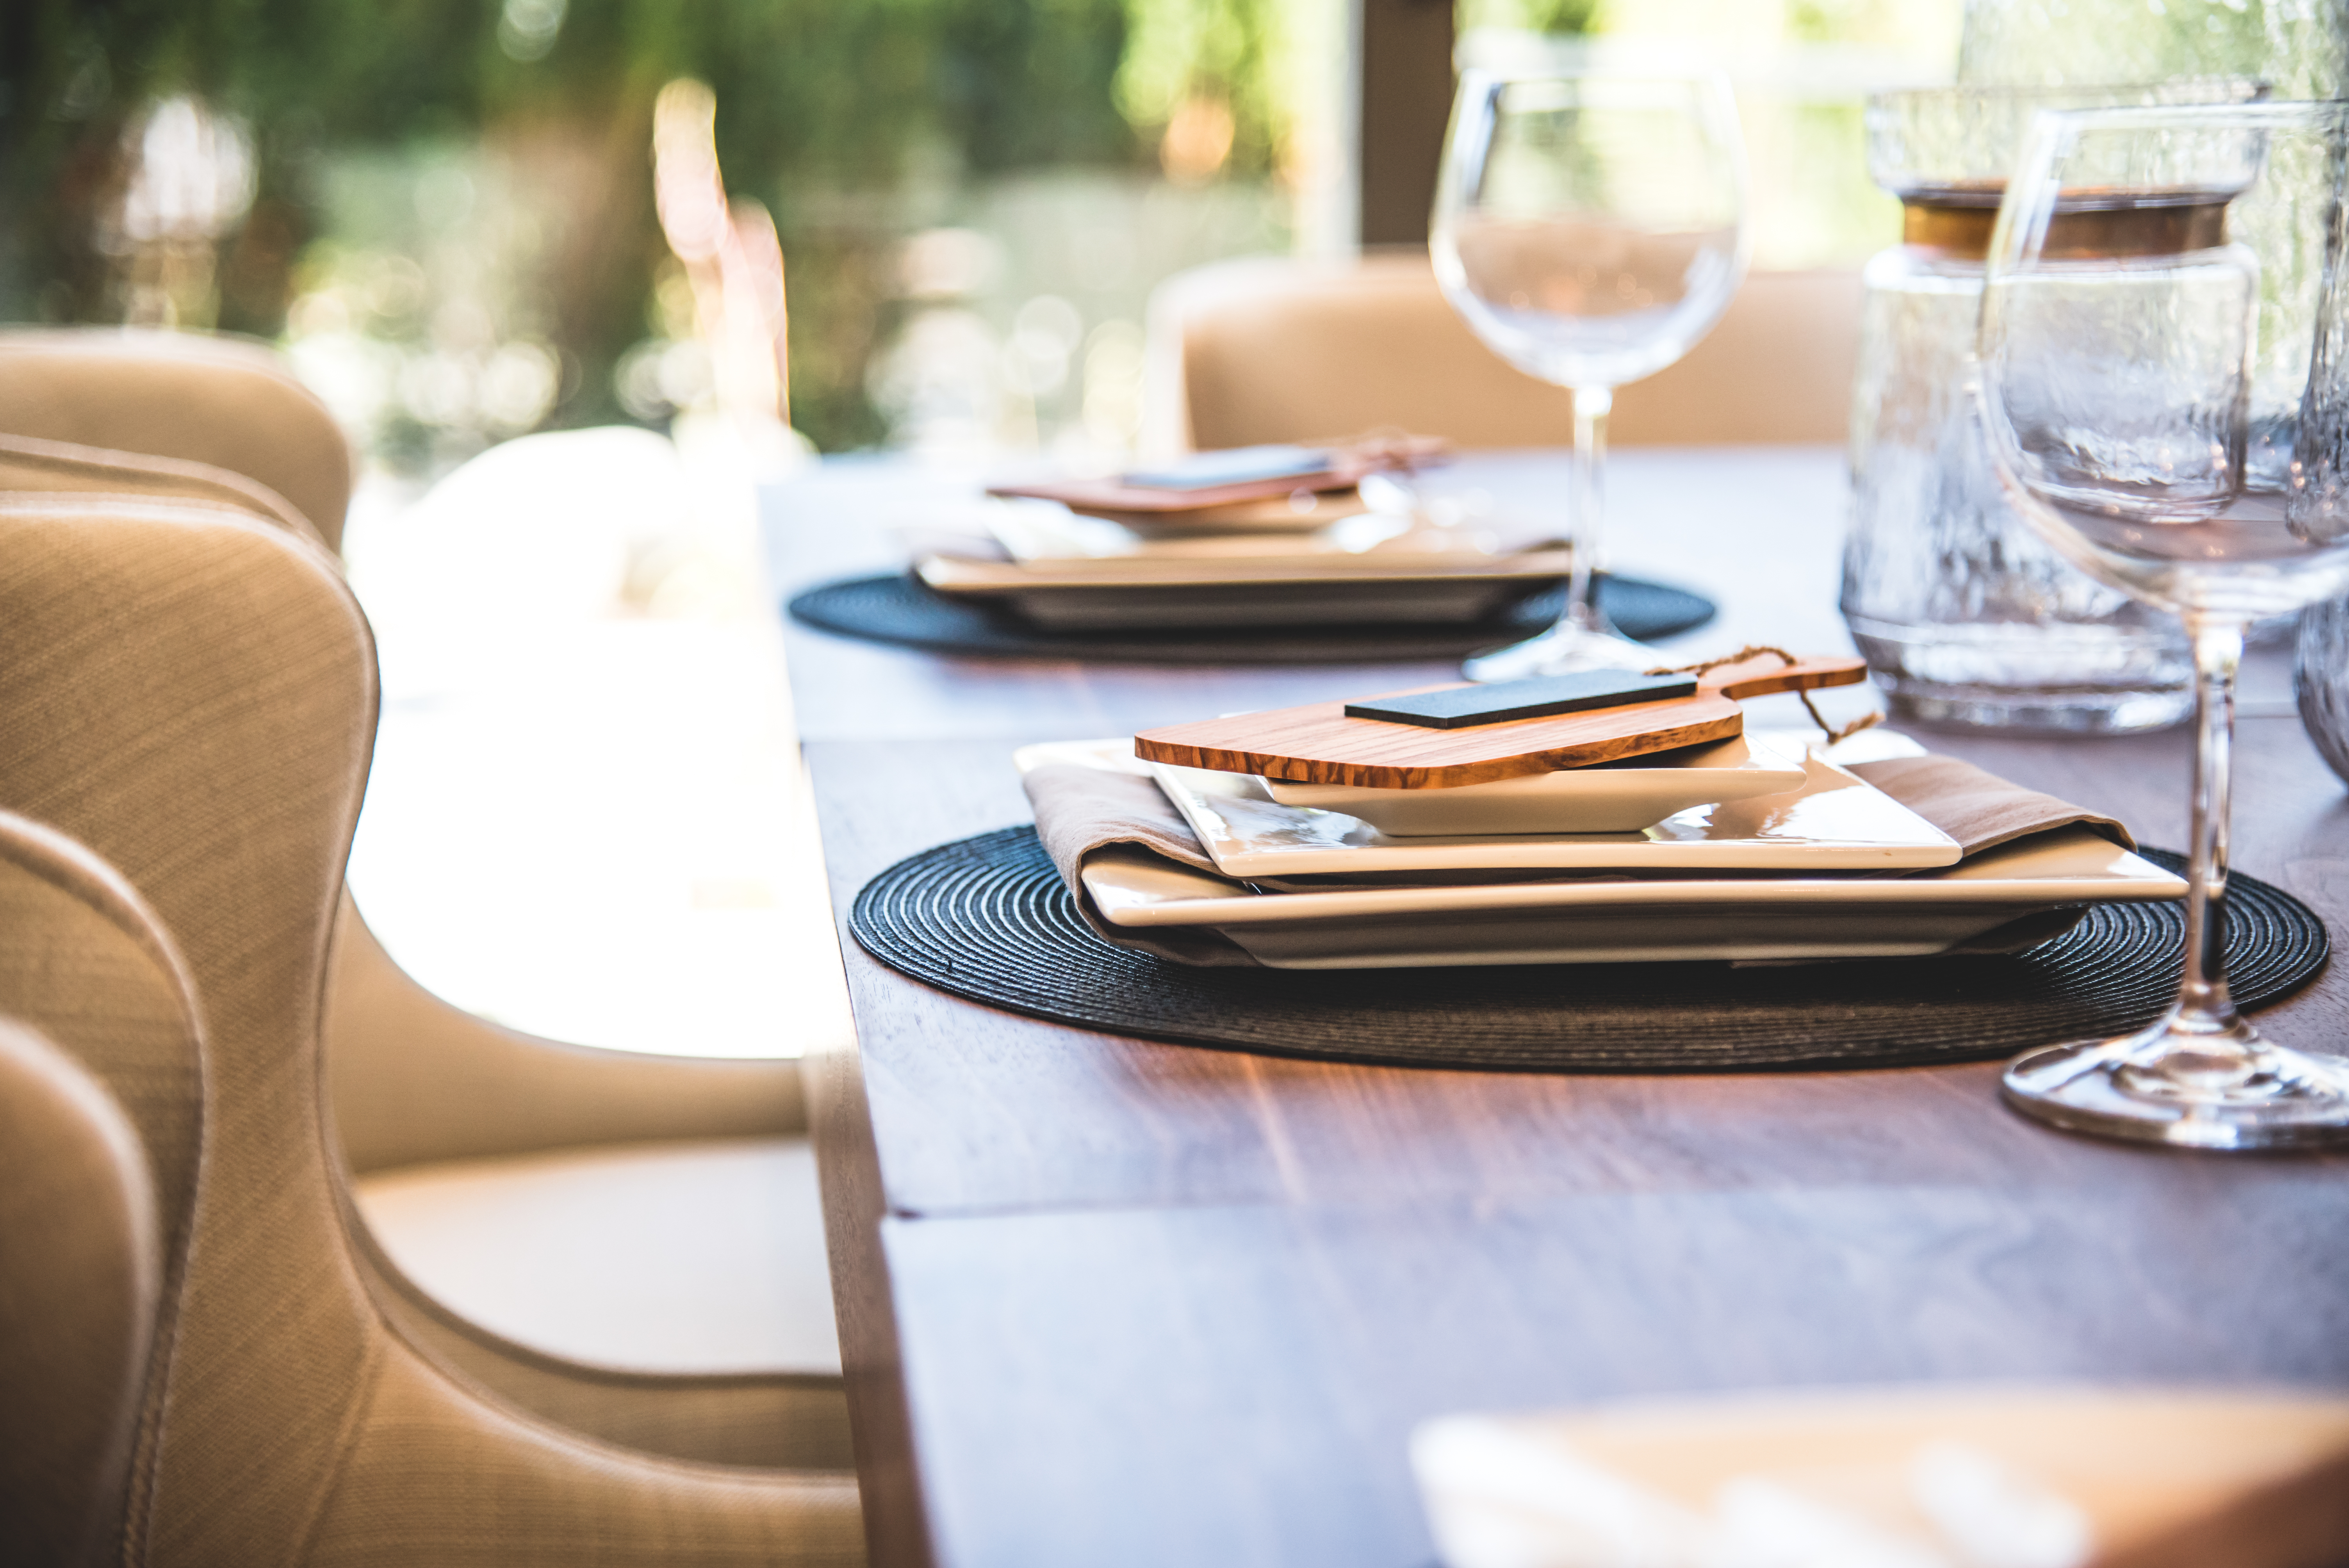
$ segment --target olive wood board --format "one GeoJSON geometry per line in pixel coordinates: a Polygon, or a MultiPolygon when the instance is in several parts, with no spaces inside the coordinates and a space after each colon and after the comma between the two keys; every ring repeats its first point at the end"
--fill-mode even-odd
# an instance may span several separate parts
{"type": "MultiPolygon", "coordinates": [[[[1143,760],[1298,782],[1387,789],[1453,788],[1579,767],[1739,736],[1744,726],[1738,701],[1751,696],[1858,683],[1866,677],[1865,662],[1854,657],[1816,658],[1787,665],[1767,655],[1702,673],[1694,696],[1454,729],[1443,729],[1346,717],[1347,699],[1222,717],[1143,731],[1135,737],[1134,752],[1143,760]]],[[[1379,700],[1453,687],[1447,685],[1381,695],[1379,700]]]]}

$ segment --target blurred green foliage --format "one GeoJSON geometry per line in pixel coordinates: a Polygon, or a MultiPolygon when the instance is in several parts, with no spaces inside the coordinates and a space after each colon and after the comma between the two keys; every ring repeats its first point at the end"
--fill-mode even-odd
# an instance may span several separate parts
{"type": "Polygon", "coordinates": [[[1116,99],[1133,123],[1165,124],[1187,98],[1203,98],[1220,103],[1230,112],[1234,132],[1229,153],[1232,167],[1250,172],[1268,171],[1277,160],[1283,129],[1282,78],[1275,64],[1288,41],[1278,6],[1263,0],[1130,0],[1132,41],[1115,81],[1116,99]]]}
{"type": "Polygon", "coordinates": [[[1457,0],[1457,21],[1462,31],[1475,27],[1516,28],[1554,35],[1576,35],[1589,32],[1600,8],[1600,0],[1457,0]]]}
{"type": "MultiPolygon", "coordinates": [[[[554,338],[569,364],[557,424],[612,418],[611,365],[645,330],[660,244],[647,171],[652,99],[667,79],[698,76],[718,93],[719,153],[730,186],[772,207],[793,269],[795,416],[824,447],[864,444],[882,434],[859,381],[892,215],[843,222],[841,193],[894,191],[916,168],[929,184],[1048,165],[1142,167],[1153,161],[1152,129],[1120,112],[1114,88],[1130,27],[1125,0],[7,0],[0,7],[0,318],[109,320],[109,264],[95,240],[103,209],[122,189],[125,129],[156,97],[188,92],[254,129],[257,200],[222,262],[219,325],[269,335],[282,328],[302,250],[318,232],[321,164],[340,150],[478,139],[529,170],[536,160],[561,169],[577,227],[554,304],[554,338]],[[802,298],[845,308],[811,312],[802,298]]],[[[1263,8],[1257,0],[1202,0],[1239,15],[1263,8]]]]}

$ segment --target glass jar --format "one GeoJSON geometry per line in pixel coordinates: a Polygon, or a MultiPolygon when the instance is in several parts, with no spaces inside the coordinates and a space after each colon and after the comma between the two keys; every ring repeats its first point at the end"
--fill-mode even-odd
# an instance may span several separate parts
{"type": "Polygon", "coordinates": [[[1965,86],[2148,83],[2222,75],[2267,82],[2280,100],[2321,100],[2339,98],[2349,82],[2349,12],[2333,0],[1966,0],[1957,80],[1965,86]]]}
{"type": "Polygon", "coordinates": [[[2293,685],[2298,709],[2311,740],[2332,769],[2345,781],[2349,781],[2349,601],[2334,601],[2308,607],[2300,617],[2293,685]]]}
{"type": "Polygon", "coordinates": [[[2092,581],[2045,546],[2006,502],[1981,433],[1973,402],[1973,348],[1986,248],[2008,165],[2033,115],[2042,108],[2146,102],[2242,101],[2258,95],[2257,84],[2231,78],[2132,88],[1937,89],[1878,95],[1868,107],[1870,175],[1903,200],[1903,242],[1870,261],[1851,430],[1853,494],[1840,605],[1857,645],[1897,716],[1931,723],[2046,732],[2128,732],[2174,725],[2191,710],[2190,658],[2177,624],[2092,581]]]}

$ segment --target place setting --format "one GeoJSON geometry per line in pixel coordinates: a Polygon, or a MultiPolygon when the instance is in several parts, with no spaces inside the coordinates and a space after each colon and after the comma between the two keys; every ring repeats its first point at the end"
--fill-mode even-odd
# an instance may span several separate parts
{"type": "MultiPolygon", "coordinates": [[[[1295,664],[1449,659],[1537,635],[1566,613],[1574,550],[1526,516],[1496,511],[1486,496],[1425,493],[1418,479],[1451,458],[1446,443],[1387,432],[1327,441],[1275,444],[1201,453],[1097,478],[998,483],[958,526],[922,530],[907,571],[845,578],[799,592],[788,603],[792,617],[820,631],[949,655],[1183,664],[1295,664]]],[[[1667,637],[1704,624],[1716,609],[1703,595],[1637,577],[1601,575],[1596,591],[1615,620],[1640,638],[1667,637]]]]}
{"type": "MultiPolygon", "coordinates": [[[[1437,688],[1166,727],[1113,741],[1035,744],[1016,756],[1038,822],[927,851],[882,873],[859,894],[850,928],[875,957],[946,990],[1036,1016],[1190,1043],[1341,1059],[1544,1070],[1689,1071],[1974,1059],[2157,1019],[2171,997],[2182,934],[2178,856],[2139,849],[2124,825],[1871,727],[1848,737],[1746,727],[1736,696],[1857,682],[1857,659],[1796,660],[1771,650],[1692,672],[1646,676],[1598,673],[1437,688]]],[[[2280,889],[2236,880],[2236,995],[2253,1003],[2290,993],[2325,960],[2323,923],[2280,889]]]]}

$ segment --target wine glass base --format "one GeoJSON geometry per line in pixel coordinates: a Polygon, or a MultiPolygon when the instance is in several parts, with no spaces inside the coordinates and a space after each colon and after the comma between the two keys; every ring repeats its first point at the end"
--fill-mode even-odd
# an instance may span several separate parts
{"type": "Polygon", "coordinates": [[[2218,1151],[2307,1148],[2349,1142],[2349,1057],[2275,1047],[2244,1021],[2220,1036],[2179,1029],[2173,1016],[2134,1036],[2055,1046],[2027,1052],[2010,1062],[2002,1080],[2002,1099],[2020,1114],[2070,1130],[2116,1139],[2218,1151]]]}
{"type": "Polygon", "coordinates": [[[1463,665],[1463,674],[1472,681],[1488,683],[1600,669],[1647,671],[1667,662],[1667,655],[1613,633],[1562,623],[1530,639],[1472,657],[1463,665]]]}

